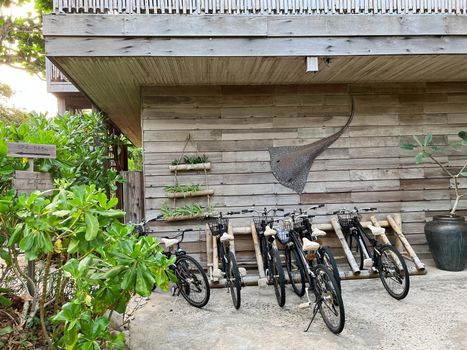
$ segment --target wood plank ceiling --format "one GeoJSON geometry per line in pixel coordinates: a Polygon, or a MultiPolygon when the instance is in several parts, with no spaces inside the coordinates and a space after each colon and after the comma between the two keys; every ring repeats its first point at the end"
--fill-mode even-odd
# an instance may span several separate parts
{"type": "Polygon", "coordinates": [[[305,73],[306,62],[304,57],[86,57],[50,57],[79,89],[83,92],[137,145],[141,145],[140,103],[141,99],[140,92],[142,86],[158,85],[162,86],[183,85],[240,85],[338,83],[410,82],[467,81],[467,57],[463,55],[408,55],[403,56],[364,56],[320,58],[319,71],[315,73],[305,73]]]}

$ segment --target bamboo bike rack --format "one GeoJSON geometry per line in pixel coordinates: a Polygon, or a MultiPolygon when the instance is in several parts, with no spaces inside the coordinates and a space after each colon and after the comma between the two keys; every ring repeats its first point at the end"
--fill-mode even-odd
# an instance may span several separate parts
{"type": "MultiPolygon", "coordinates": [[[[408,266],[409,274],[414,275],[426,274],[426,270],[425,266],[418,257],[403,233],[401,226],[401,218],[400,214],[394,214],[392,215],[387,215],[384,220],[378,220],[375,215],[370,216],[370,221],[365,221],[361,222],[363,228],[367,228],[371,224],[377,227],[382,227],[390,230],[392,234],[394,243],[391,243],[386,234],[377,236],[381,243],[386,244],[392,244],[403,255],[404,259],[411,261],[414,265],[408,266]]],[[[378,274],[368,270],[361,270],[353,254],[348,245],[341,227],[336,217],[332,217],[329,223],[313,224],[313,227],[326,231],[335,233],[343,250],[346,259],[350,266],[350,270],[344,270],[341,266],[340,273],[342,280],[351,279],[362,279],[378,277],[378,274]]],[[[234,235],[238,234],[247,235],[251,234],[254,251],[254,257],[258,270],[257,274],[244,275],[242,279],[245,285],[257,285],[261,287],[266,285],[266,277],[261,254],[258,234],[253,223],[248,226],[234,226],[229,223],[228,229],[228,233],[234,235]]],[[[218,269],[219,261],[216,237],[213,237],[207,224],[206,225],[206,244],[208,275],[212,287],[220,287],[224,285],[225,281],[214,274],[214,270],[218,269]]],[[[231,240],[231,249],[235,252],[235,242],[231,240]]]]}

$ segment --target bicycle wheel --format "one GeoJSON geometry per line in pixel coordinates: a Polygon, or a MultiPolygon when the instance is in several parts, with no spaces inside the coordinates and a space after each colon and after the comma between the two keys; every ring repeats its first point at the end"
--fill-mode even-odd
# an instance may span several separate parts
{"type": "Polygon", "coordinates": [[[341,280],[338,269],[337,264],[330,248],[328,247],[324,247],[320,248],[321,251],[319,255],[319,259],[318,263],[321,264],[325,265],[331,272],[340,290],[341,290],[341,280]]]}
{"type": "Polygon", "coordinates": [[[294,247],[292,248],[288,247],[286,250],[286,268],[288,273],[289,279],[294,291],[297,295],[301,297],[305,294],[305,275],[304,268],[297,251],[294,247]]]}
{"type": "Polygon", "coordinates": [[[343,330],[345,322],[345,314],[343,302],[340,291],[332,274],[327,268],[326,266],[320,264],[316,266],[314,271],[316,276],[315,281],[316,290],[319,306],[319,310],[326,325],[333,333],[338,334],[343,330]]]}
{"type": "Polygon", "coordinates": [[[394,298],[399,300],[405,298],[409,292],[410,284],[408,269],[404,259],[397,249],[390,245],[385,245],[380,248],[380,253],[378,269],[381,280],[387,292],[394,298]]]}
{"type": "Polygon", "coordinates": [[[200,308],[204,306],[208,303],[210,296],[210,289],[206,274],[199,263],[193,258],[187,255],[183,255],[178,257],[175,263],[176,267],[175,270],[175,274],[178,280],[177,285],[183,297],[192,305],[200,308]]]}
{"type": "Polygon", "coordinates": [[[239,271],[234,253],[231,250],[229,253],[229,261],[227,265],[227,279],[230,292],[235,309],[239,309],[241,304],[241,293],[240,295],[241,287],[241,279],[239,271]]]}
{"type": "Polygon", "coordinates": [[[285,278],[283,268],[281,263],[280,256],[278,251],[276,247],[271,247],[270,252],[269,266],[268,273],[269,274],[268,279],[273,282],[276,298],[279,305],[282,308],[285,304],[285,278]]]}

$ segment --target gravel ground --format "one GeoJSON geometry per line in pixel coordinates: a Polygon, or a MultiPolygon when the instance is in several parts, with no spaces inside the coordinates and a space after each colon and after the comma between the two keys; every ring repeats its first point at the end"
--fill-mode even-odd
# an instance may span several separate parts
{"type": "Polygon", "coordinates": [[[172,297],[169,293],[155,292],[144,306],[136,312],[130,327],[129,348],[136,350],[171,348],[169,349],[298,349],[304,346],[309,349],[467,349],[467,270],[462,272],[449,272],[437,270],[429,261],[427,276],[411,276],[411,287],[408,297],[400,302],[391,298],[384,289],[379,279],[346,281],[342,282],[343,296],[346,314],[346,324],[343,332],[336,336],[328,330],[319,314],[306,334],[304,330],[310,319],[309,309],[298,309],[298,305],[305,300],[296,296],[288,285],[286,305],[282,309],[277,305],[272,286],[261,288],[255,286],[242,288],[242,304],[240,310],[235,310],[226,289],[212,289],[209,303],[202,309],[193,308],[181,297],[172,297]]]}

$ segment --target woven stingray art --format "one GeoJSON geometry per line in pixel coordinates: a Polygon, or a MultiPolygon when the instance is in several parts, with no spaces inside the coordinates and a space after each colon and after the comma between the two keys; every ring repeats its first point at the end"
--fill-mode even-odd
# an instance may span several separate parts
{"type": "Polygon", "coordinates": [[[355,114],[355,104],[354,97],[352,97],[351,112],[348,120],[344,126],[336,133],[320,140],[303,146],[289,146],[273,147],[269,149],[271,161],[271,168],[273,173],[276,178],[282,185],[291,189],[300,194],[303,192],[311,166],[315,158],[325,150],[341,136],[345,130],[350,124],[355,114]]]}

